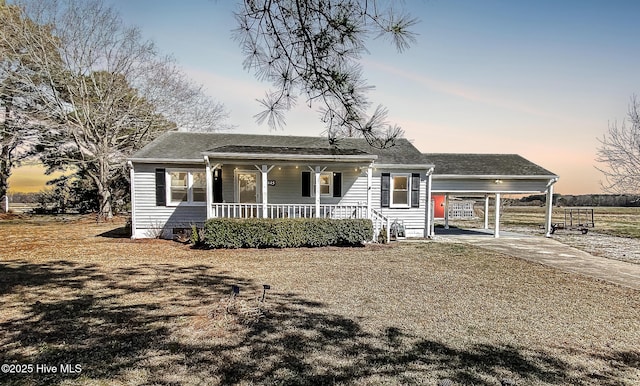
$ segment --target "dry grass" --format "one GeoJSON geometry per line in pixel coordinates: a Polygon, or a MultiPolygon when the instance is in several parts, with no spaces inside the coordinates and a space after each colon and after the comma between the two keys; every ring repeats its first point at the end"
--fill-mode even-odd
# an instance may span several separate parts
{"type": "Polygon", "coordinates": [[[446,377],[458,384],[495,385],[505,377],[521,385],[571,384],[580,385],[632,385],[640,382],[640,293],[468,246],[456,244],[423,243],[351,248],[221,251],[190,250],[186,245],[160,240],[130,241],[112,230],[122,224],[97,225],[90,220],[72,221],[20,220],[0,222],[0,332],[0,353],[4,363],[82,363],[80,375],[0,375],[1,384],[101,384],[433,384],[446,377]],[[231,284],[240,286],[238,299],[230,300],[231,284]],[[260,300],[264,283],[272,285],[263,304],[260,300]]]}
{"type": "MultiPolygon", "coordinates": [[[[595,232],[619,237],[640,238],[640,207],[594,207],[594,214],[595,232]]],[[[503,213],[502,218],[506,226],[513,225],[540,225],[544,224],[545,212],[545,208],[541,207],[508,207],[503,213]]],[[[553,209],[553,222],[564,221],[564,208],[561,207],[553,209]]]]}

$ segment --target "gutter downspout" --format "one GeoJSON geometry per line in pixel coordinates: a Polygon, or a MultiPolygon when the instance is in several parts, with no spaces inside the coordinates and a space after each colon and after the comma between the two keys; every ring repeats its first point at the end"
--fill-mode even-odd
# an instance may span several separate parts
{"type": "Polygon", "coordinates": [[[372,219],[372,179],[373,167],[373,163],[372,163],[368,166],[367,171],[367,219],[372,219]]]}
{"type": "Polygon", "coordinates": [[[547,194],[546,203],[546,215],[545,230],[546,232],[545,237],[551,237],[551,232],[552,226],[551,222],[552,218],[553,198],[553,186],[560,178],[556,177],[548,181],[549,182],[546,187],[547,194]]]}

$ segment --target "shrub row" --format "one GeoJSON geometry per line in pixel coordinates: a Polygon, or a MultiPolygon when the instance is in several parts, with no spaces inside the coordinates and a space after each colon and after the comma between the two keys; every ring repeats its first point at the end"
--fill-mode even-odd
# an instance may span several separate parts
{"type": "Polygon", "coordinates": [[[359,219],[237,219],[219,218],[206,221],[200,242],[207,248],[262,248],[273,247],[277,248],[298,247],[316,247],[334,245],[350,246],[359,245],[373,238],[373,226],[371,220],[359,219]]]}

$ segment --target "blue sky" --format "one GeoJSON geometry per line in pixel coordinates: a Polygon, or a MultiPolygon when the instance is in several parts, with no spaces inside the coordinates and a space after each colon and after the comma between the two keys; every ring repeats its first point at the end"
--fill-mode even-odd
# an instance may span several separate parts
{"type": "MultiPolygon", "coordinates": [[[[398,3],[421,21],[414,30],[419,34],[417,43],[400,55],[385,38],[372,40],[369,45],[370,54],[362,58],[365,76],[376,89],[369,94],[372,103],[388,106],[390,120],[402,126],[408,138],[423,152],[518,153],[560,175],[557,191],[566,194],[599,192],[600,173],[594,168],[597,139],[605,133],[609,121],[624,120],[631,95],[640,92],[639,62],[640,1],[525,1],[418,0],[398,3]]],[[[259,82],[243,69],[240,48],[232,39],[234,1],[191,0],[185,1],[134,0],[108,0],[122,15],[126,22],[139,26],[145,36],[155,41],[161,51],[173,54],[188,75],[205,86],[209,94],[226,105],[231,112],[230,121],[239,133],[269,133],[268,126],[258,125],[253,118],[260,108],[255,99],[261,97],[271,85],[259,82]]],[[[287,128],[274,134],[293,135],[318,135],[323,129],[316,112],[301,101],[296,109],[287,115],[287,128]]]]}

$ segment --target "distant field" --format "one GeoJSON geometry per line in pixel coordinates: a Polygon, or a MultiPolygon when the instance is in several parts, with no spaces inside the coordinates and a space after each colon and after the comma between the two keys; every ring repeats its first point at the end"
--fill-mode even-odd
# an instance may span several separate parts
{"type": "MultiPolygon", "coordinates": [[[[594,220],[595,226],[593,231],[599,233],[608,234],[614,236],[623,237],[640,238],[640,208],[634,207],[594,207],[594,220]]],[[[541,207],[517,207],[508,207],[504,210],[502,219],[505,225],[520,225],[531,224],[535,226],[543,224],[545,216],[545,208],[541,207]]],[[[564,221],[564,208],[553,208],[553,222],[564,221]]]]}
{"type": "Polygon", "coordinates": [[[17,214],[28,213],[38,206],[38,204],[34,203],[10,203],[10,211],[17,214]]]}

